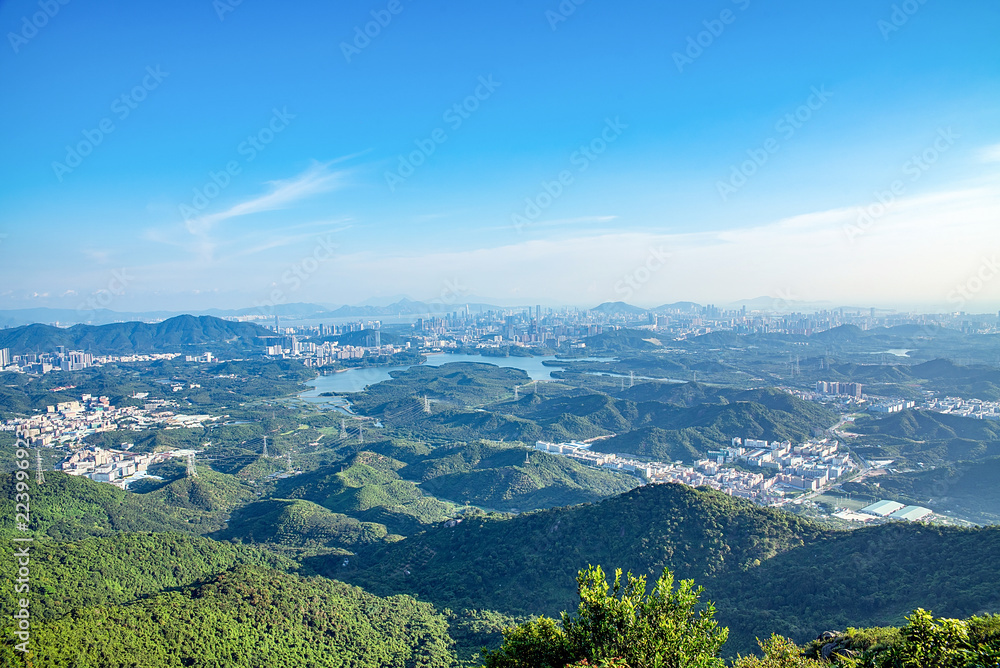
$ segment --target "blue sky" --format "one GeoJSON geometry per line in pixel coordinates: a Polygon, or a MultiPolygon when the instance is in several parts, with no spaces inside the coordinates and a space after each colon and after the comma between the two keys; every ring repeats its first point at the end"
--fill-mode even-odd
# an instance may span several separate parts
{"type": "Polygon", "coordinates": [[[620,299],[647,306],[684,299],[720,303],[754,297],[974,311],[995,310],[1000,302],[1000,279],[993,281],[993,249],[1000,249],[1000,6],[988,0],[830,3],[746,0],[683,3],[384,0],[348,3],[181,0],[172,3],[0,1],[0,81],[4,103],[0,107],[0,308],[94,304],[118,310],[240,307],[277,302],[353,303],[389,295],[586,305],[620,299]]]}

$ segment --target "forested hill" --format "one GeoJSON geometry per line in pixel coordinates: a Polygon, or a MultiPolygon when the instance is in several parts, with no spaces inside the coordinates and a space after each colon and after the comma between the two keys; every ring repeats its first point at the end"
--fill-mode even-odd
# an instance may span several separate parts
{"type": "Polygon", "coordinates": [[[0,330],[0,348],[9,348],[12,354],[35,352],[54,352],[57,346],[63,346],[68,350],[82,350],[95,354],[122,354],[168,352],[193,352],[193,347],[220,346],[242,348],[251,348],[258,337],[273,334],[268,330],[251,323],[229,321],[214,317],[181,315],[153,324],[138,322],[116,323],[96,326],[84,325],[62,328],[38,324],[0,330]]]}
{"type": "MultiPolygon", "coordinates": [[[[404,596],[380,598],[351,586],[307,574],[297,562],[258,547],[214,540],[192,534],[214,530],[231,510],[253,498],[239,481],[232,481],[214,471],[204,470],[198,478],[177,480],[146,494],[127,493],[108,485],[51,471],[42,486],[32,486],[30,566],[31,657],[15,652],[10,642],[0,643],[0,666],[15,668],[32,666],[98,668],[209,666],[220,668],[260,666],[339,665],[367,668],[423,666],[441,668],[457,665],[446,617],[430,605],[404,596]]],[[[14,570],[0,568],[0,608],[14,610],[14,570]]],[[[0,563],[17,564],[11,539],[13,526],[0,527],[0,563]]],[[[0,498],[0,509],[14,517],[14,475],[2,474],[0,487],[9,492],[0,498]]],[[[0,636],[12,638],[14,621],[8,613],[0,619],[0,636]]]]}
{"type": "Polygon", "coordinates": [[[644,486],[601,502],[519,515],[513,518],[495,517],[471,518],[454,527],[433,529],[398,543],[363,552],[346,569],[332,562],[312,564],[327,574],[355,582],[378,593],[413,592],[443,605],[492,608],[517,613],[558,613],[574,598],[574,573],[590,564],[609,564],[638,573],[657,573],[667,565],[681,577],[691,577],[703,582],[707,577],[730,572],[740,573],[779,553],[819,539],[825,534],[820,527],[789,513],[757,506],[720,494],[672,484],[644,486]]]}
{"type": "Polygon", "coordinates": [[[595,504],[549,510],[507,518],[498,516],[469,520],[450,528],[437,528],[404,541],[363,551],[346,569],[330,560],[316,559],[310,564],[330,575],[356,583],[378,594],[413,593],[443,606],[489,608],[511,613],[554,614],[572,605],[575,596],[574,573],[590,564],[606,564],[654,577],[664,566],[705,586],[707,598],[717,601],[720,621],[730,627],[731,637],[726,653],[753,651],[756,637],[766,638],[774,631],[804,643],[825,629],[849,626],[899,624],[914,607],[923,606],[948,617],[1000,610],[1000,574],[995,567],[995,554],[1000,553],[1000,528],[961,529],[897,523],[851,532],[827,530],[781,510],[762,508],[714,491],[673,485],[649,485],[595,504]]]}
{"type": "MultiPolygon", "coordinates": [[[[7,642],[0,644],[0,665],[12,668],[32,666],[98,668],[205,666],[215,668],[271,666],[339,665],[361,668],[449,667],[456,665],[446,619],[430,605],[405,597],[380,598],[342,583],[297,575],[295,563],[256,549],[176,534],[125,534],[70,543],[40,542],[32,547],[31,662],[7,642]]],[[[12,637],[11,618],[7,615],[0,628],[5,638],[12,637]]],[[[14,562],[8,542],[0,548],[4,563],[14,562]]],[[[0,580],[5,592],[13,592],[13,583],[5,576],[0,580]]],[[[5,596],[4,609],[14,609],[5,596]]]]}

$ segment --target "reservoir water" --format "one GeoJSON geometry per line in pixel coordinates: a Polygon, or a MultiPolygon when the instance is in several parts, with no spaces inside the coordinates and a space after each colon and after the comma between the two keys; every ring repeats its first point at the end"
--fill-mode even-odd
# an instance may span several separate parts
{"type": "MultiPolygon", "coordinates": [[[[364,390],[366,386],[391,379],[390,372],[411,368],[407,366],[392,366],[353,368],[338,372],[323,374],[305,384],[313,388],[300,394],[299,398],[311,403],[323,403],[346,409],[350,404],[344,397],[324,397],[319,395],[329,392],[356,392],[364,390]]],[[[553,379],[550,372],[559,370],[559,367],[545,366],[543,362],[557,359],[554,355],[531,357],[496,357],[462,354],[433,353],[428,355],[424,366],[440,366],[448,363],[467,362],[492,364],[502,367],[516,368],[525,371],[532,380],[544,381],[553,379]]],[[[616,358],[596,358],[592,357],[566,361],[611,361],[616,358]]]]}

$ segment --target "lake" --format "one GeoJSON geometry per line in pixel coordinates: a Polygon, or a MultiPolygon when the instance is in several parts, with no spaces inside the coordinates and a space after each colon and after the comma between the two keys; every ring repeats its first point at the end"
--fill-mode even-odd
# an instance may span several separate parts
{"type": "Polygon", "coordinates": [[[909,357],[909,353],[914,351],[914,349],[891,349],[872,353],[870,354],[888,354],[899,357],[909,357]]]}
{"type": "MultiPolygon", "coordinates": [[[[345,409],[350,405],[344,397],[324,397],[319,395],[329,392],[341,392],[346,393],[362,391],[369,385],[389,380],[391,372],[408,369],[413,365],[353,368],[334,373],[323,374],[307,383],[312,389],[297,395],[306,402],[326,404],[345,409]]],[[[427,355],[425,366],[440,366],[444,364],[460,362],[487,363],[503,367],[516,368],[525,371],[531,379],[541,381],[552,380],[551,371],[559,371],[558,367],[544,366],[544,361],[557,359],[554,355],[534,357],[493,357],[463,354],[432,353],[427,355]]],[[[612,361],[617,358],[578,358],[570,361],[612,361]]]]}

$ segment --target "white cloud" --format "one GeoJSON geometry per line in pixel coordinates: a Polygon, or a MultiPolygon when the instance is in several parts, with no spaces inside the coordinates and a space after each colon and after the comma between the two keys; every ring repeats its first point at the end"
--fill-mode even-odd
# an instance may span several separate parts
{"type": "MultiPolygon", "coordinates": [[[[760,226],[684,234],[661,234],[646,232],[603,232],[569,238],[527,240],[493,248],[424,254],[400,252],[382,253],[367,252],[338,257],[336,273],[353,292],[334,295],[340,301],[351,301],[404,284],[414,293],[436,294],[445,280],[457,279],[473,292],[501,297],[523,295],[526,299],[547,297],[565,303],[623,299],[648,306],[684,299],[718,303],[765,295],[777,298],[880,304],[921,303],[946,308],[950,291],[976,271],[986,256],[1000,247],[1000,189],[995,187],[943,192],[899,200],[852,242],[846,230],[857,223],[860,207],[851,207],[799,215],[760,226]],[[653,272],[643,269],[652,253],[660,249],[670,252],[670,260],[653,272]],[[640,287],[627,292],[623,280],[631,275],[640,287]]],[[[984,285],[972,304],[1000,301],[1000,279],[984,285]]]]}
{"type": "MultiPolygon", "coordinates": [[[[683,233],[562,227],[559,235],[524,237],[510,231],[508,243],[492,247],[429,251],[405,247],[405,241],[388,235],[376,246],[353,252],[350,238],[337,242],[341,249],[294,292],[294,302],[355,303],[375,294],[439,295],[452,283],[467,287],[470,294],[490,295],[500,300],[540,300],[550,303],[591,304],[617,299],[648,306],[688,299],[721,304],[755,297],[855,305],[921,304],[946,310],[955,287],[969,281],[1000,246],[1000,184],[980,182],[979,187],[947,190],[913,197],[901,197],[853,239],[847,231],[858,224],[862,205],[799,214],[760,225],[683,233]],[[645,270],[653,252],[670,252],[669,258],[654,271],[645,270]],[[624,295],[622,282],[631,275],[639,287],[624,295]]],[[[213,284],[228,294],[242,293],[250,304],[312,252],[306,233],[339,223],[333,220],[259,231],[225,241],[215,262],[190,257],[147,269],[149,285],[168,285],[183,292],[213,284]]],[[[1000,276],[984,283],[962,309],[994,310],[1000,307],[1000,276]]]]}
{"type": "Polygon", "coordinates": [[[982,148],[979,153],[980,160],[983,162],[1000,162],[1000,143],[982,148]]]}
{"type": "Polygon", "coordinates": [[[187,226],[190,232],[197,235],[206,233],[219,223],[234,218],[261,212],[287,208],[296,202],[316,194],[333,190],[342,184],[347,171],[333,171],[329,169],[331,163],[316,163],[306,171],[290,179],[270,181],[271,192],[245,201],[235,205],[224,211],[189,220],[187,226]]]}

